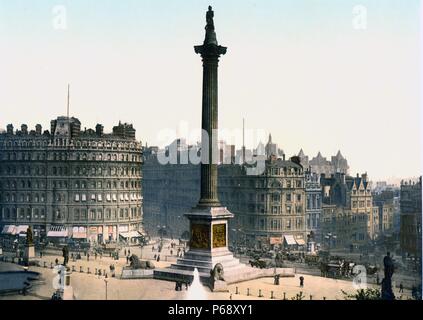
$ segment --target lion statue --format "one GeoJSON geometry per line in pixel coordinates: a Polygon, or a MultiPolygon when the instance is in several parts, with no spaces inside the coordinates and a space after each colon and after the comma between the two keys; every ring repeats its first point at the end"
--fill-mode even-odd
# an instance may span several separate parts
{"type": "Polygon", "coordinates": [[[221,263],[217,263],[214,267],[210,272],[213,283],[215,281],[225,281],[224,276],[224,271],[223,266],[221,263]]]}
{"type": "Polygon", "coordinates": [[[138,257],[139,256],[134,255],[133,253],[129,259],[130,263],[130,268],[133,269],[141,269],[142,267],[141,262],[138,257]]]}

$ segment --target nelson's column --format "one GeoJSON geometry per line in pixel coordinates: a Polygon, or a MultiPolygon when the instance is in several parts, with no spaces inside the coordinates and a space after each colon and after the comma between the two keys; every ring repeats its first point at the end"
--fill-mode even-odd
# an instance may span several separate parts
{"type": "Polygon", "coordinates": [[[207,22],[205,39],[203,45],[193,47],[196,53],[201,55],[203,63],[202,126],[203,131],[202,140],[201,187],[201,197],[197,206],[185,215],[190,220],[190,248],[183,258],[178,259],[176,264],[172,264],[170,268],[154,270],[154,278],[187,282],[192,280],[193,272],[197,267],[202,282],[207,282],[210,277],[210,272],[218,262],[223,265],[225,281],[229,283],[250,278],[257,276],[255,270],[239,262],[228,249],[228,219],[233,217],[226,207],[222,207],[218,199],[217,188],[217,164],[213,153],[217,153],[218,103],[218,64],[220,55],[226,54],[227,47],[219,46],[217,42],[213,18],[214,14],[210,5],[206,17],[207,22]]]}

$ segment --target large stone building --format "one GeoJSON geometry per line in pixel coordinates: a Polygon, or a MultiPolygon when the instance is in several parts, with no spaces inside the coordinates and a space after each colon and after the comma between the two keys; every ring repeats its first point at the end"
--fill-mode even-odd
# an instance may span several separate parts
{"type": "Polygon", "coordinates": [[[408,182],[404,182],[401,184],[400,199],[401,224],[400,229],[400,241],[401,249],[403,253],[414,257],[421,261],[422,249],[422,176],[417,183],[408,182]]]}
{"type": "Polygon", "coordinates": [[[372,201],[371,185],[367,178],[367,174],[355,177],[345,176],[342,172],[328,177],[321,175],[321,182],[323,190],[323,199],[321,229],[323,243],[330,241],[330,245],[341,248],[354,248],[363,247],[369,245],[376,236],[375,231],[378,230],[378,219],[376,216],[378,211],[374,209],[372,201]],[[328,241],[327,234],[331,235],[328,241]]]}
{"type": "Polygon", "coordinates": [[[241,238],[247,244],[251,246],[256,244],[266,246],[273,244],[298,245],[305,245],[307,240],[305,212],[306,204],[305,181],[303,169],[297,156],[289,160],[280,159],[273,155],[265,163],[265,170],[263,174],[257,175],[247,175],[246,166],[222,166],[219,170],[219,195],[221,201],[235,216],[231,229],[237,233],[234,238],[239,240],[241,238]]]}
{"type": "Polygon", "coordinates": [[[119,123],[110,134],[103,133],[103,125],[98,124],[94,130],[90,129],[81,130],[81,123],[77,118],[59,117],[51,122],[51,129],[43,132],[40,124],[34,130],[28,131],[27,125],[22,125],[20,130],[15,131],[10,123],[6,132],[0,134],[0,223],[3,236],[26,231],[27,226],[32,226],[35,236],[41,239],[64,239],[69,238],[82,239],[94,242],[115,241],[119,239],[137,239],[142,231],[142,214],[141,175],[142,153],[141,143],[135,140],[135,130],[131,125],[119,123]]]}
{"type": "MultiPolygon", "coordinates": [[[[267,245],[285,241],[284,235],[292,245],[305,244],[307,240],[306,221],[306,198],[305,175],[297,157],[292,160],[285,160],[272,156],[265,163],[265,172],[261,175],[246,175],[246,166],[236,164],[218,165],[218,192],[221,203],[229,209],[235,216],[230,223],[230,239],[246,241],[253,245],[258,244],[267,245]]],[[[200,167],[191,163],[161,164],[158,160],[159,155],[165,153],[169,146],[164,150],[150,147],[144,150],[143,183],[144,197],[145,225],[148,232],[157,234],[165,232],[169,236],[180,237],[189,230],[188,220],[184,216],[199,200],[200,167]]],[[[193,146],[183,145],[177,148],[178,159],[193,146]]],[[[316,212],[315,208],[309,211],[311,220],[316,212]]],[[[313,221],[314,226],[318,226],[318,221],[313,221]]],[[[315,200],[317,205],[319,201],[317,194],[315,200]]],[[[310,190],[316,191],[315,185],[310,190]]]]}

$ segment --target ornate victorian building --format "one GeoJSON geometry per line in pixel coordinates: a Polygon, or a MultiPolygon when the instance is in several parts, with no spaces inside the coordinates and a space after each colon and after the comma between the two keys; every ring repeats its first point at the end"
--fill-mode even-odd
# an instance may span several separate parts
{"type": "Polygon", "coordinates": [[[379,229],[378,210],[373,207],[371,188],[371,183],[368,181],[367,174],[358,175],[355,177],[346,176],[343,174],[339,173],[328,177],[321,175],[321,181],[323,192],[323,200],[321,226],[322,242],[331,246],[347,248],[360,247],[369,245],[371,240],[375,239],[377,230],[379,229]],[[327,237],[328,233],[332,236],[327,237]]]}
{"type": "Polygon", "coordinates": [[[27,125],[22,125],[20,130],[14,131],[12,124],[7,126],[7,131],[0,134],[0,222],[2,234],[15,234],[26,230],[25,226],[31,225],[37,238],[63,238],[86,239],[94,242],[115,241],[121,238],[127,239],[140,237],[142,218],[141,171],[142,158],[141,143],[135,140],[135,130],[131,125],[119,123],[110,134],[104,134],[102,125],[98,124],[94,130],[90,129],[81,130],[81,123],[77,118],[60,117],[52,121],[50,131],[42,131],[41,125],[37,125],[35,130],[28,131],[27,125]]]}
{"type": "Polygon", "coordinates": [[[297,157],[285,160],[271,156],[265,163],[265,172],[260,175],[247,175],[245,166],[234,165],[230,166],[220,166],[219,171],[219,194],[221,202],[235,215],[231,230],[237,233],[232,239],[240,239],[250,245],[258,244],[265,245],[275,244],[298,245],[305,245],[307,240],[305,212],[306,204],[305,182],[303,169],[297,157]]]}

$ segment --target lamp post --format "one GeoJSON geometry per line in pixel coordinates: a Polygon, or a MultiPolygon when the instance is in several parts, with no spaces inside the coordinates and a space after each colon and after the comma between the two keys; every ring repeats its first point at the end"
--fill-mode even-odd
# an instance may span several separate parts
{"type": "Polygon", "coordinates": [[[105,300],[108,300],[108,282],[105,278],[104,280],[105,284],[105,300]]]}
{"type": "Polygon", "coordinates": [[[325,239],[328,239],[328,257],[330,261],[330,255],[331,245],[332,239],[336,239],[337,237],[337,236],[333,234],[330,232],[325,235],[325,239]]]}

